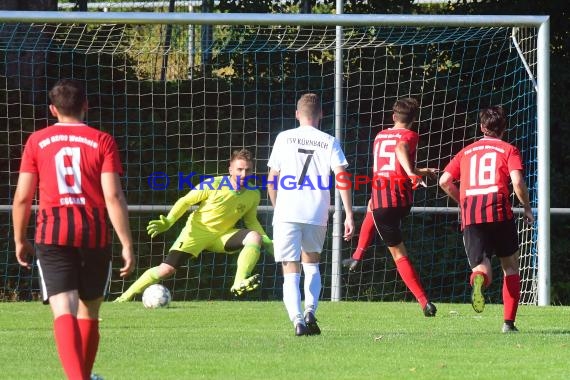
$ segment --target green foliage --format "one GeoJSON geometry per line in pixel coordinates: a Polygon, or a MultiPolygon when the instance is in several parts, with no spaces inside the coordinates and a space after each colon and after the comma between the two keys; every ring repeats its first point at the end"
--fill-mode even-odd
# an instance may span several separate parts
{"type": "Polygon", "coordinates": [[[305,3],[308,3],[313,13],[328,13],[334,4],[329,4],[325,1],[307,0],[287,0],[283,1],[267,0],[220,0],[217,9],[223,13],[298,13],[302,10],[305,3]]]}
{"type": "MultiPolygon", "coordinates": [[[[323,335],[310,337],[295,337],[282,302],[175,302],[168,309],[145,310],[139,302],[103,305],[100,324],[101,340],[94,372],[110,379],[299,379],[308,377],[315,380],[344,379],[507,379],[516,374],[521,378],[562,379],[567,377],[567,368],[553,352],[566,353],[568,344],[570,307],[520,307],[517,323],[521,333],[514,335],[501,334],[502,305],[487,305],[483,314],[475,314],[469,304],[439,304],[437,317],[426,319],[416,303],[344,302],[321,302],[317,314],[323,335]]],[[[2,379],[61,379],[63,374],[55,349],[49,307],[34,303],[0,303],[2,379]]]]}
{"type": "MultiPolygon", "coordinates": [[[[417,8],[417,6],[413,4],[413,0],[392,0],[372,1],[350,0],[344,0],[344,13],[351,14],[408,14],[413,13],[417,8]]],[[[335,0],[326,0],[324,3],[335,4],[335,0]]]]}

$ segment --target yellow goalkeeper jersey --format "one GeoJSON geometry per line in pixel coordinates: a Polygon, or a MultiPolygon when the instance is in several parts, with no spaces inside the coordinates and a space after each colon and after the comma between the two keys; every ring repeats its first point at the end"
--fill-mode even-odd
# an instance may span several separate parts
{"type": "Polygon", "coordinates": [[[262,235],[267,235],[257,218],[257,208],[260,202],[260,192],[256,189],[250,189],[243,187],[238,191],[232,188],[229,176],[213,177],[213,181],[208,181],[202,182],[176,203],[181,204],[187,208],[193,205],[198,205],[197,209],[192,212],[189,217],[187,223],[191,227],[215,233],[223,233],[235,227],[236,223],[242,218],[246,228],[256,231],[262,235]]]}

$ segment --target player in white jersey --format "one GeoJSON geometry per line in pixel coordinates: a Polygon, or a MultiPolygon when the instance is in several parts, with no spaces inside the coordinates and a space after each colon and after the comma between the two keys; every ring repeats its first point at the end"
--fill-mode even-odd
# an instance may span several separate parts
{"type": "MultiPolygon", "coordinates": [[[[330,189],[335,183],[331,170],[337,176],[344,172],[348,164],[337,139],[332,136],[317,129],[322,117],[320,98],[315,94],[304,94],[297,103],[296,117],[301,125],[297,128],[282,132],[278,135],[272,150],[268,164],[270,170],[267,182],[269,195],[274,209],[273,224],[275,261],[282,263],[284,280],[283,287],[283,299],[290,319],[294,324],[296,336],[321,334],[315,317],[321,288],[321,280],[319,264],[326,233],[330,203],[330,189]],[[300,278],[301,264],[305,275],[304,287],[305,307],[303,314],[301,306],[300,278]]],[[[344,237],[347,241],[352,237],[354,226],[352,208],[351,189],[344,185],[340,191],[346,215],[344,226],[344,237]]]]}

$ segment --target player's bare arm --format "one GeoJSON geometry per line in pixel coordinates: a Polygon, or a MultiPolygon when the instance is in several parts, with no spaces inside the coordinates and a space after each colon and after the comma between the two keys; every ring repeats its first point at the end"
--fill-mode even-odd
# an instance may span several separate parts
{"type": "Polygon", "coordinates": [[[519,200],[523,206],[525,215],[524,220],[527,224],[531,224],[534,222],[534,218],[530,204],[530,199],[528,189],[524,180],[522,170],[514,170],[510,172],[511,181],[513,185],[513,189],[519,200]]]}
{"type": "Polygon", "coordinates": [[[397,142],[395,149],[395,153],[398,161],[408,176],[412,177],[412,176],[416,175],[414,166],[410,157],[410,151],[408,143],[404,141],[397,142]]]}
{"type": "MultiPolygon", "coordinates": [[[[398,161],[409,177],[413,178],[417,176],[422,177],[428,177],[433,179],[437,178],[438,168],[417,168],[413,163],[413,161],[410,156],[410,151],[408,143],[404,141],[401,141],[396,145],[395,150],[396,156],[398,161]]],[[[421,185],[425,187],[426,185],[422,180],[421,185]]]]}
{"type": "Polygon", "coordinates": [[[271,168],[268,175],[267,186],[267,191],[271,202],[273,207],[275,207],[276,203],[277,193],[277,187],[274,185],[277,184],[279,180],[279,171],[272,169],[271,168]]]}
{"type": "Polygon", "coordinates": [[[127,276],[133,271],[135,266],[133,242],[128,218],[128,212],[126,200],[122,190],[118,173],[106,172],[101,174],[101,183],[109,218],[118,236],[122,246],[123,267],[119,270],[121,278],[127,276]]]}
{"type": "MultiPolygon", "coordinates": [[[[343,236],[346,242],[351,239],[354,233],[354,225],[352,205],[352,200],[351,189],[343,187],[339,187],[339,191],[343,204],[345,212],[344,232],[343,236]]],[[[345,166],[339,166],[334,169],[335,177],[336,179],[339,174],[345,172],[345,166]]]]}
{"type": "Polygon", "coordinates": [[[460,198],[459,190],[457,186],[454,182],[452,177],[450,173],[444,172],[440,178],[439,184],[446,194],[451,198],[457,203],[459,204],[459,196],[460,198]]]}
{"type": "Polygon", "coordinates": [[[419,176],[426,177],[433,179],[437,179],[437,174],[440,170],[437,168],[433,168],[427,167],[425,168],[415,168],[415,174],[419,176]]]}
{"type": "Polygon", "coordinates": [[[38,176],[34,173],[26,173],[24,172],[19,175],[16,191],[14,195],[13,208],[12,214],[14,227],[14,237],[16,252],[16,257],[19,264],[29,269],[31,267],[30,258],[33,254],[33,246],[26,238],[26,234],[31,212],[31,207],[37,186],[38,176]]]}

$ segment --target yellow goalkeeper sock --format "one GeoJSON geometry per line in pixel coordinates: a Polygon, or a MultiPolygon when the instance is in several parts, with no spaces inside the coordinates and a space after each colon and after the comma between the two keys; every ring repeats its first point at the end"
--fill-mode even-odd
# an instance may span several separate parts
{"type": "Polygon", "coordinates": [[[158,267],[154,267],[147,270],[122,294],[120,298],[124,300],[131,300],[135,295],[143,292],[150,285],[158,283],[161,279],[158,273],[158,267]]]}
{"type": "Polygon", "coordinates": [[[239,254],[237,262],[237,267],[234,285],[245,279],[250,275],[254,268],[260,256],[260,245],[254,244],[246,244],[239,254]]]}

